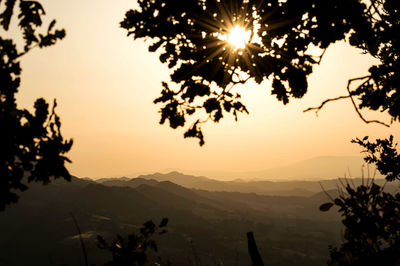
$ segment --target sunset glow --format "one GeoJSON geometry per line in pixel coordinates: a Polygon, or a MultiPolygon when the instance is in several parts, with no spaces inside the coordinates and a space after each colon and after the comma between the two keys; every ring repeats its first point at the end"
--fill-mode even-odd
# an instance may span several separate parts
{"type": "Polygon", "coordinates": [[[246,45],[249,41],[251,33],[250,31],[246,31],[243,27],[237,26],[236,26],[232,29],[231,29],[228,35],[227,41],[236,49],[244,49],[246,45]]]}
{"type": "MultiPolygon", "coordinates": [[[[127,0],[116,3],[107,1],[99,5],[97,1],[54,1],[46,0],[41,2],[46,8],[46,14],[57,19],[57,23],[67,31],[67,37],[54,47],[35,51],[23,58],[23,82],[18,94],[18,104],[23,108],[31,108],[36,98],[43,97],[49,101],[57,98],[64,138],[73,138],[74,144],[69,157],[74,162],[68,166],[72,174],[81,177],[133,176],[137,173],[152,173],[169,169],[197,170],[196,175],[202,171],[243,172],[277,167],[321,155],[360,155],[359,146],[349,143],[354,137],[363,135],[382,136],[398,134],[398,126],[392,126],[391,131],[379,125],[367,125],[361,121],[348,101],[332,103],[319,113],[317,118],[313,112],[303,113],[304,109],[317,105],[327,98],[347,93],[345,88],[349,78],[368,74],[368,68],[374,61],[350,47],[345,42],[339,42],[326,53],[322,62],[310,77],[307,97],[284,106],[271,95],[271,85],[266,81],[260,85],[252,81],[243,86],[242,102],[248,106],[250,115],[240,115],[238,123],[228,117],[217,125],[207,125],[206,145],[200,148],[196,142],[182,137],[183,130],[172,130],[167,126],[159,126],[159,107],[151,102],[160,94],[161,81],[170,79],[168,68],[161,64],[157,55],[148,52],[147,43],[140,41],[134,42],[117,26],[124,12],[132,7],[132,2],[127,0]],[[103,18],[99,24],[99,17],[103,18]]],[[[225,45],[227,57],[232,56],[235,47],[245,49],[258,42],[256,38],[257,26],[253,26],[254,37],[234,22],[244,25],[242,21],[235,21],[227,25],[217,40],[225,45]]]]}

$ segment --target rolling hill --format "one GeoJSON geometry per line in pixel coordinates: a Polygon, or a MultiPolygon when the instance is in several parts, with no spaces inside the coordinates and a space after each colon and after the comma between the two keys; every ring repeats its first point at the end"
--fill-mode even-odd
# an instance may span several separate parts
{"type": "MultiPolygon", "coordinates": [[[[177,170],[179,171],[194,175],[207,176],[217,180],[229,181],[237,179],[250,180],[272,180],[276,181],[291,180],[314,180],[314,181],[330,179],[335,179],[346,176],[354,178],[362,176],[362,166],[365,176],[367,176],[368,168],[363,160],[362,156],[319,156],[277,167],[275,167],[254,171],[239,172],[227,171],[205,171],[183,170],[177,170]]],[[[370,175],[374,176],[375,169],[373,166],[369,166],[370,175]]],[[[381,178],[382,176],[376,172],[376,178],[381,178]]]]}
{"type": "MultiPolygon", "coordinates": [[[[169,181],[158,181],[154,179],[119,180],[133,186],[107,186],[83,179],[74,178],[71,183],[59,180],[47,186],[33,184],[29,190],[23,193],[19,203],[8,207],[6,211],[0,214],[0,256],[0,264],[11,265],[82,265],[82,259],[79,238],[71,216],[76,217],[87,247],[90,264],[100,265],[109,258],[109,254],[101,252],[95,245],[95,236],[99,234],[110,240],[117,234],[127,234],[138,229],[142,223],[148,220],[160,221],[162,217],[169,217],[168,234],[156,237],[162,257],[170,260],[173,265],[196,265],[200,259],[203,265],[212,265],[219,261],[227,265],[249,265],[245,233],[249,231],[254,231],[261,254],[272,265],[324,265],[328,256],[328,245],[336,243],[339,239],[340,225],[338,216],[334,211],[327,213],[319,213],[320,198],[300,196],[271,196],[252,193],[224,192],[189,189],[169,181]]],[[[209,181],[201,177],[202,182],[209,181]]]]}
{"type": "MultiPolygon", "coordinates": [[[[146,175],[141,175],[135,178],[129,179],[111,179],[101,183],[108,186],[126,186],[134,188],[141,184],[153,185],[156,184],[155,182],[169,181],[187,188],[211,191],[239,192],[244,193],[256,193],[262,195],[297,196],[311,196],[316,193],[320,192],[324,189],[327,190],[336,189],[340,182],[336,179],[316,181],[302,181],[298,180],[288,181],[265,181],[261,180],[251,181],[221,181],[212,179],[202,176],[198,176],[188,175],[174,171],[169,173],[164,174],[158,173],[146,175]]],[[[356,184],[360,184],[363,182],[361,178],[352,178],[347,181],[356,184]]],[[[394,191],[397,189],[393,184],[388,184],[386,188],[390,191],[394,191]]],[[[385,183],[385,179],[376,179],[376,183],[381,184],[385,183]]],[[[347,182],[344,178],[342,182],[347,182]]]]}

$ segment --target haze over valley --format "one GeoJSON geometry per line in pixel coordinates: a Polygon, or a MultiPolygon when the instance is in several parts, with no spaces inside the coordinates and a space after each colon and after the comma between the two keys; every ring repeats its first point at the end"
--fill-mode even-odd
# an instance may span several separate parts
{"type": "MultiPolygon", "coordinates": [[[[200,170],[180,168],[159,169],[159,173],[166,173],[175,171],[187,174],[199,176],[206,176],[212,179],[224,181],[240,180],[244,181],[265,180],[273,181],[294,180],[311,180],[334,179],[346,177],[354,177],[368,176],[377,178],[382,177],[378,171],[376,171],[374,166],[366,164],[362,156],[320,156],[298,161],[294,163],[285,165],[280,167],[275,167],[257,171],[249,171],[243,172],[239,171],[222,171],[200,170]]],[[[125,174],[126,177],[132,178],[142,174],[153,174],[154,172],[130,174],[125,174]]],[[[122,176],[112,176],[117,178],[122,176]]]]}
{"type": "MultiPolygon", "coordinates": [[[[100,235],[107,239],[112,239],[117,233],[124,235],[137,231],[145,221],[152,220],[157,223],[164,217],[168,217],[167,233],[155,238],[159,247],[159,256],[171,261],[172,265],[196,265],[200,262],[204,265],[249,265],[250,261],[247,251],[246,231],[254,232],[258,247],[267,265],[325,265],[328,258],[328,245],[334,245],[340,242],[341,223],[338,213],[334,210],[327,212],[319,212],[319,205],[330,200],[328,196],[336,197],[341,183],[360,184],[368,181],[357,178],[339,181],[334,179],[316,180],[286,180],[282,181],[248,180],[221,181],[202,176],[188,175],[177,171],[163,174],[156,173],[134,177],[108,178],[93,180],[89,178],[73,178],[71,183],[58,180],[46,186],[35,184],[26,192],[22,194],[19,203],[9,207],[8,211],[0,214],[0,227],[9,229],[1,232],[0,247],[3,251],[0,257],[0,263],[7,265],[80,265],[83,260],[78,234],[72,216],[78,221],[90,263],[99,264],[110,259],[110,255],[96,248],[96,236],[100,235]]],[[[385,189],[391,192],[397,191],[398,187],[388,184],[385,189]]],[[[384,183],[382,179],[377,179],[377,183],[384,183]]]]}

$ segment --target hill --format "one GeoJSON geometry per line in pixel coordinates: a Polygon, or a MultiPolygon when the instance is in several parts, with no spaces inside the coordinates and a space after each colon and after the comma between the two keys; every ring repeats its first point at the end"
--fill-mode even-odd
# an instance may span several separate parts
{"type": "MultiPolygon", "coordinates": [[[[169,181],[187,188],[211,191],[239,192],[244,193],[256,193],[262,195],[297,196],[311,196],[316,193],[320,192],[324,189],[329,190],[336,189],[340,182],[336,179],[316,181],[301,181],[297,180],[291,181],[265,181],[261,180],[257,181],[221,181],[212,179],[202,176],[198,176],[188,175],[174,171],[166,174],[157,173],[146,175],[141,175],[136,178],[128,179],[116,179],[103,182],[101,183],[108,186],[126,186],[134,188],[140,184],[155,185],[155,182],[169,181]]],[[[351,182],[355,184],[360,184],[363,182],[361,178],[354,178],[347,181],[342,178],[342,182],[351,182]]],[[[393,192],[396,188],[392,184],[388,184],[386,188],[393,192]]],[[[382,184],[386,182],[382,179],[376,179],[377,184],[382,184]]]]}
{"type": "MultiPolygon", "coordinates": [[[[76,217],[87,247],[90,264],[99,265],[108,258],[109,254],[100,252],[95,245],[95,237],[98,233],[109,239],[118,233],[127,234],[138,229],[143,222],[151,219],[157,222],[163,217],[169,217],[168,234],[157,237],[161,256],[170,260],[173,265],[194,265],[199,258],[204,265],[222,262],[226,265],[249,265],[245,235],[246,231],[254,231],[261,254],[273,265],[324,265],[328,256],[328,246],[339,240],[340,225],[336,212],[323,213],[319,212],[320,199],[301,196],[270,196],[251,193],[209,191],[196,189],[189,189],[169,181],[162,181],[143,179],[125,181],[137,187],[107,186],[90,181],[74,178],[71,183],[60,180],[47,186],[33,184],[29,190],[24,192],[19,203],[8,208],[6,212],[0,213],[0,248],[0,264],[11,265],[82,265],[81,251],[76,229],[72,221],[71,213],[76,217]]],[[[208,181],[202,177],[200,181],[208,181]]]]}
{"type": "MultiPolygon", "coordinates": [[[[183,172],[190,174],[208,176],[214,179],[227,181],[236,179],[251,180],[314,180],[335,179],[341,177],[362,177],[361,168],[366,165],[362,157],[360,156],[319,156],[278,167],[269,168],[264,170],[240,172],[218,171],[202,171],[184,170],[183,172]]],[[[375,170],[371,165],[370,168],[370,172],[372,176],[375,170]]],[[[376,173],[377,178],[383,177],[377,173],[376,173]]],[[[368,170],[364,167],[365,176],[368,170]]]]}

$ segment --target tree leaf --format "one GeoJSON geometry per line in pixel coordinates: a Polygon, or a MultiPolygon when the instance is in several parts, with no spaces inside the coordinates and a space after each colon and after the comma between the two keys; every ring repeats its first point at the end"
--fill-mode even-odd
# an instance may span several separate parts
{"type": "Polygon", "coordinates": [[[330,203],[325,203],[323,204],[319,207],[320,211],[324,212],[329,211],[332,206],[334,205],[333,203],[329,202],[330,203]]]}

